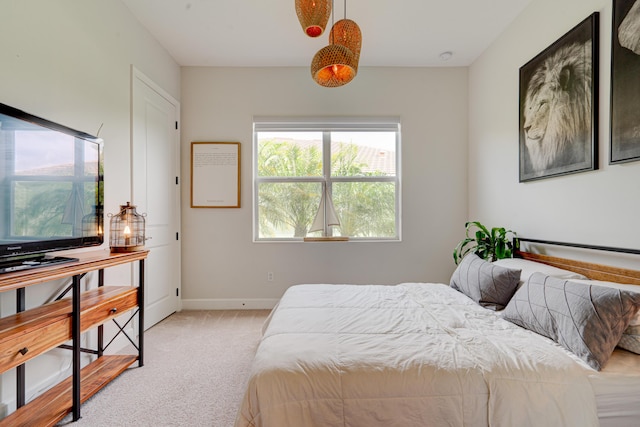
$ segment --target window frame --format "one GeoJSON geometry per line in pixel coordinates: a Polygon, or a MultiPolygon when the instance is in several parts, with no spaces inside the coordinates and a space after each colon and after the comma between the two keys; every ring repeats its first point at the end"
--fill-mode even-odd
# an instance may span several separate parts
{"type": "Polygon", "coordinates": [[[401,123],[399,117],[288,117],[254,116],[253,121],[252,143],[253,153],[252,166],[253,174],[252,187],[253,201],[253,242],[259,243],[266,242],[303,242],[303,238],[297,237],[275,237],[263,238],[259,237],[259,199],[258,188],[261,183],[287,183],[300,182],[319,183],[327,186],[329,192],[335,183],[360,182],[390,182],[395,183],[395,227],[396,235],[392,237],[349,237],[349,242],[402,242],[402,214],[401,209],[402,201],[401,144],[401,123]],[[276,132],[278,131],[287,132],[322,132],[322,175],[315,177],[258,177],[258,132],[276,132]],[[331,176],[330,172],[331,164],[331,147],[330,132],[394,132],[396,137],[395,148],[395,176],[375,176],[357,177],[331,176]]]}

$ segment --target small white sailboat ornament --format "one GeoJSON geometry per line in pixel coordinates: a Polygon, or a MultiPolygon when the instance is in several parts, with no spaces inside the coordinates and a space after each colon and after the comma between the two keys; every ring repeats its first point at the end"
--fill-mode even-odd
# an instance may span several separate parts
{"type": "Polygon", "coordinates": [[[329,226],[340,226],[340,221],[336,212],[331,198],[327,191],[326,185],[323,190],[317,213],[311,226],[308,232],[322,231],[323,235],[318,237],[305,237],[303,241],[307,242],[340,241],[348,241],[348,236],[330,236],[327,232],[329,226]]]}

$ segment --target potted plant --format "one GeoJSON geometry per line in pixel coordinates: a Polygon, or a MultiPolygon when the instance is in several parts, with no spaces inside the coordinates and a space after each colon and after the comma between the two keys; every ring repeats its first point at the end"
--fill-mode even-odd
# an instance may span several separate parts
{"type": "Polygon", "coordinates": [[[490,262],[500,259],[512,257],[513,251],[513,238],[516,237],[516,233],[501,227],[495,227],[490,230],[478,221],[465,222],[466,238],[459,242],[453,252],[453,257],[456,265],[469,253],[474,253],[480,257],[490,262]]]}

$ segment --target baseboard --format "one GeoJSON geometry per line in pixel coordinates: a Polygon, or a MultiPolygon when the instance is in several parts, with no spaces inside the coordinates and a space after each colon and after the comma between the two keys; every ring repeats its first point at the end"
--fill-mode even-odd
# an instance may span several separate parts
{"type": "Polygon", "coordinates": [[[182,299],[181,304],[182,310],[235,310],[244,309],[248,310],[255,309],[272,309],[280,299],[182,299]]]}

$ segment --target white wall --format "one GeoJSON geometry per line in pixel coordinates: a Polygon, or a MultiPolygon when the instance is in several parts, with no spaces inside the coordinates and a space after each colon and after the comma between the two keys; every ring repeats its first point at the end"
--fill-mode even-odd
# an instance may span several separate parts
{"type": "Polygon", "coordinates": [[[600,245],[639,248],[638,220],[640,209],[640,162],[609,166],[609,111],[612,2],[608,0],[535,0],[482,56],[469,68],[469,218],[480,220],[494,226],[506,226],[526,237],[600,245]],[[596,10],[600,12],[599,147],[599,170],[523,183],[518,183],[518,103],[519,68],[596,10]]]}
{"type": "Polygon", "coordinates": [[[120,1],[82,0],[5,0],[0,15],[0,50],[2,57],[0,72],[0,101],[39,116],[94,135],[102,125],[100,136],[105,140],[105,209],[114,211],[130,197],[129,150],[130,134],[130,64],[134,65],[177,99],[180,97],[179,66],[141,26],[120,1]]]}
{"type": "MultiPolygon", "coordinates": [[[[98,134],[104,140],[105,208],[106,213],[118,211],[119,205],[131,200],[130,111],[130,77],[132,65],[153,80],[176,99],[180,100],[180,67],[137,21],[122,2],[94,0],[8,0],[3,2],[0,17],[0,51],[2,55],[0,70],[0,102],[93,135],[98,134]]],[[[118,273],[110,269],[106,273],[108,279],[118,273]]],[[[108,248],[107,240],[101,248],[108,248]]],[[[104,223],[108,230],[108,217],[104,223]]]]}
{"type": "MultiPolygon", "coordinates": [[[[105,211],[114,212],[131,197],[130,156],[130,68],[132,64],[162,87],[174,97],[180,100],[180,68],[168,54],[142,27],[120,1],[88,0],[3,0],[0,16],[0,102],[65,125],[94,135],[102,125],[100,135],[104,140],[105,176],[105,211]]],[[[51,375],[65,377],[55,369],[64,370],[70,366],[70,353],[56,350],[53,355],[41,356],[28,364],[27,398],[31,397],[47,385],[47,377],[51,375]]],[[[53,291],[62,284],[56,282],[27,288],[27,305],[32,306],[47,300],[53,291]]],[[[1,401],[15,406],[13,371],[2,375],[1,401]]],[[[131,268],[123,267],[106,270],[106,283],[129,283],[131,268]]],[[[15,311],[14,292],[0,295],[2,316],[15,311]]],[[[108,249],[108,241],[102,247],[108,249]]]]}
{"type": "Polygon", "coordinates": [[[450,251],[460,238],[466,215],[467,77],[467,68],[361,68],[355,80],[342,88],[322,88],[312,81],[308,68],[187,68],[182,68],[182,156],[183,308],[270,307],[290,285],[300,283],[372,283],[389,284],[407,281],[448,281],[454,267],[450,251]],[[321,115],[400,116],[402,129],[402,207],[403,241],[398,243],[252,243],[252,119],[253,115],[321,115]],[[240,141],[242,152],[242,196],[240,209],[191,209],[189,197],[190,145],[191,141],[240,141]],[[267,271],[275,272],[274,282],[267,282],[267,271]]]}

